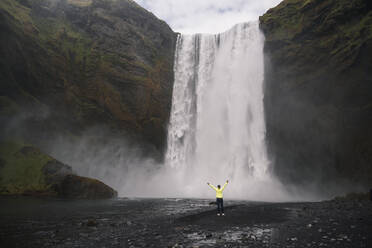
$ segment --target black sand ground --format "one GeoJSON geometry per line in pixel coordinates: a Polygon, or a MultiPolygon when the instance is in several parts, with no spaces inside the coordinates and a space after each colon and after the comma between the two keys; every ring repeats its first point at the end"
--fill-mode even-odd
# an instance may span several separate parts
{"type": "Polygon", "coordinates": [[[215,206],[209,204],[210,200],[166,199],[122,199],[106,201],[71,201],[24,198],[0,198],[0,247],[127,247],[368,247],[372,247],[372,202],[366,201],[333,201],[314,203],[259,203],[227,201],[226,216],[216,216],[215,206]]]}

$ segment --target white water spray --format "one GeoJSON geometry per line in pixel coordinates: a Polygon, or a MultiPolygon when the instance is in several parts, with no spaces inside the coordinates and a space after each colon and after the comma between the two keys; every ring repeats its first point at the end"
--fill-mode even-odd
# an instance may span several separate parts
{"type": "Polygon", "coordinates": [[[168,148],[166,156],[166,164],[169,170],[177,171],[178,179],[185,187],[186,193],[192,196],[206,196],[209,189],[201,189],[207,181],[216,184],[223,184],[226,179],[231,179],[229,194],[237,198],[272,198],[266,196],[272,196],[277,185],[273,187],[274,182],[270,175],[265,143],[265,128],[263,104],[263,81],[264,71],[263,50],[264,38],[258,27],[258,22],[238,24],[225,33],[214,35],[182,35],[178,36],[175,60],[175,77],[171,115],[168,133],[168,148]],[[269,187],[271,192],[265,192],[269,187]]]}
{"type": "Polygon", "coordinates": [[[118,190],[119,196],[148,197],[214,198],[214,192],[205,183],[222,184],[229,178],[230,183],[225,190],[225,198],[230,199],[262,200],[269,201],[281,201],[309,199],[305,194],[289,196],[278,181],[270,175],[270,163],[267,157],[265,142],[265,128],[263,102],[263,81],[264,71],[263,50],[264,38],[256,22],[237,25],[225,33],[214,35],[182,35],[178,37],[174,69],[175,77],[171,115],[168,131],[168,144],[165,164],[158,164],[150,158],[146,159],[128,144],[113,139],[107,144],[93,143],[90,133],[77,144],[69,144],[62,141],[53,154],[62,161],[72,166],[81,175],[97,178],[118,190]]]}

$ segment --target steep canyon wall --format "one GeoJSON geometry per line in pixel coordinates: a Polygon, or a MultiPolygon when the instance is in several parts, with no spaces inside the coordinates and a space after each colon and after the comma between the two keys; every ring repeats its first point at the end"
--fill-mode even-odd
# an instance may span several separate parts
{"type": "Polygon", "coordinates": [[[371,187],[372,181],[372,5],[370,1],[360,0],[309,0],[305,1],[295,0],[286,0],[260,17],[260,26],[266,36],[265,47],[265,108],[268,149],[274,164],[274,172],[284,181],[298,185],[309,185],[316,184],[320,187],[326,185],[321,190],[325,193],[353,186],[371,187]]]}
{"type": "Polygon", "coordinates": [[[162,153],[166,143],[166,130],[171,104],[173,76],[173,62],[176,34],[163,22],[131,0],[114,1],[108,0],[3,0],[0,4],[0,112],[2,135],[13,136],[17,133],[29,141],[39,143],[43,140],[49,140],[56,134],[79,136],[80,132],[89,128],[99,126],[116,133],[134,138],[162,153]]]}

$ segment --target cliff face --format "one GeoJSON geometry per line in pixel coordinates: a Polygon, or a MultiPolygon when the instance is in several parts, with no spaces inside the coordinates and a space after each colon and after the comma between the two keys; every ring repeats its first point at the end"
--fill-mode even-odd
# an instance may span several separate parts
{"type": "Polygon", "coordinates": [[[5,0],[1,0],[0,5],[0,115],[3,130],[10,130],[22,119],[22,128],[26,128],[26,136],[32,136],[30,132],[39,133],[30,139],[42,139],[40,133],[35,130],[78,135],[80,131],[93,126],[102,125],[109,129],[135,137],[155,146],[160,152],[164,147],[166,136],[166,127],[170,113],[173,77],[173,57],[176,35],[165,23],[130,0],[5,0]]]}
{"type": "Polygon", "coordinates": [[[372,184],[372,13],[372,2],[367,0],[285,0],[260,18],[260,25],[266,37],[265,46],[266,61],[265,78],[265,110],[267,126],[267,137],[270,153],[274,161],[274,170],[282,179],[299,184],[318,182],[326,183],[345,182],[367,186],[372,184]]]}

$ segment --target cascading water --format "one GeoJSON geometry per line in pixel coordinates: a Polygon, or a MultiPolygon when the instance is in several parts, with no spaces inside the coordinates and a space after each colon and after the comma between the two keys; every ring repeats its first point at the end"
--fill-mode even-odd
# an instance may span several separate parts
{"type": "Polygon", "coordinates": [[[244,23],[235,26],[225,33],[214,35],[179,35],[177,43],[174,72],[175,76],[171,115],[168,131],[168,146],[165,164],[158,164],[150,158],[145,158],[124,142],[118,142],[115,138],[109,143],[98,146],[93,142],[90,134],[78,144],[67,145],[63,141],[57,150],[66,152],[55,156],[73,167],[79,174],[98,178],[118,190],[120,196],[149,197],[187,197],[214,198],[214,193],[205,183],[223,184],[228,178],[231,182],[225,190],[225,198],[278,201],[298,199],[288,195],[279,182],[270,176],[265,144],[265,128],[263,104],[263,76],[264,72],[263,49],[264,38],[260,31],[257,23],[244,23]]]}
{"type": "MultiPolygon", "coordinates": [[[[216,184],[221,184],[227,179],[232,180],[231,189],[236,197],[244,197],[248,181],[263,182],[269,180],[268,169],[269,162],[267,158],[265,143],[265,128],[263,104],[263,76],[264,72],[263,49],[264,38],[259,29],[258,22],[238,24],[225,33],[213,35],[179,35],[177,42],[174,71],[175,77],[172,108],[168,133],[168,147],[166,155],[166,166],[174,170],[181,171],[182,180],[188,187],[189,192],[200,192],[193,185],[209,181],[216,184]]],[[[249,183],[250,190],[256,185],[249,183]]]]}

